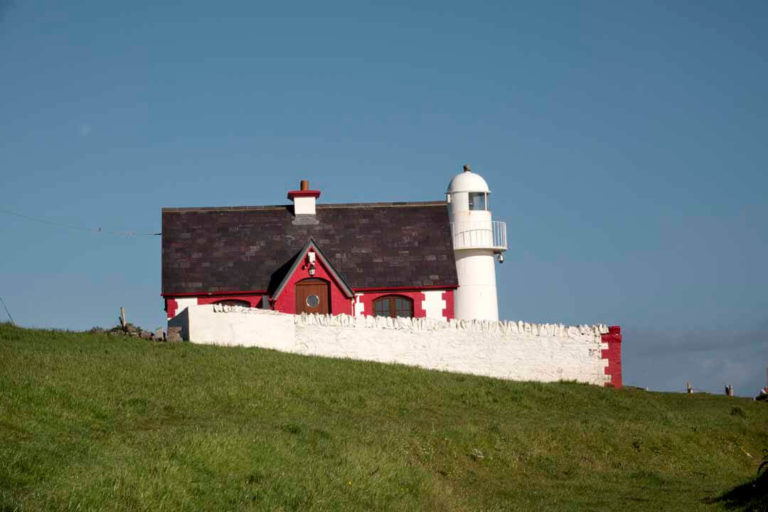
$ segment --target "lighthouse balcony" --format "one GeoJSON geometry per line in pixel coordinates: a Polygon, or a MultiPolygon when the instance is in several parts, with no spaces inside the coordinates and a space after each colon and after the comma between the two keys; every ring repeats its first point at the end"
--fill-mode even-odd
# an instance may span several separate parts
{"type": "Polygon", "coordinates": [[[490,249],[498,252],[507,251],[506,223],[501,221],[489,221],[478,223],[451,223],[453,246],[455,250],[464,249],[490,249]]]}

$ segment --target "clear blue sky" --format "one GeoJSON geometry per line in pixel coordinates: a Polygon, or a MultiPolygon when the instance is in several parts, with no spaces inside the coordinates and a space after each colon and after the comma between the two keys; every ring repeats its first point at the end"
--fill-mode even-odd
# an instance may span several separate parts
{"type": "MultiPolygon", "coordinates": [[[[507,222],[510,249],[498,271],[501,317],[539,322],[606,323],[624,326],[625,382],[654,389],[681,390],[689,379],[696,387],[717,392],[729,382],[742,394],[752,394],[764,384],[768,353],[768,188],[766,124],[768,120],[768,3],[763,1],[723,2],[274,2],[33,2],[0,0],[0,208],[24,215],[107,230],[159,231],[161,207],[276,204],[304,177],[321,190],[324,202],[440,200],[451,177],[467,162],[491,184],[493,217],[507,222]]],[[[73,329],[115,325],[119,306],[124,305],[131,320],[150,330],[165,324],[160,289],[160,237],[107,235],[48,225],[0,212],[0,293],[18,324],[73,329]]]]}

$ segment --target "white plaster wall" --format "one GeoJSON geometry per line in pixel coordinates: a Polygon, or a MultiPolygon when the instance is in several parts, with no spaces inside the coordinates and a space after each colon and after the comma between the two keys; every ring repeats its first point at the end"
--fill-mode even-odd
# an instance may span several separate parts
{"type": "MultiPolygon", "coordinates": [[[[464,211],[469,211],[469,207],[468,192],[455,192],[451,193],[449,192],[448,194],[450,198],[449,207],[449,213],[452,214],[455,212],[464,211]]],[[[453,217],[450,219],[453,220],[453,217]]]]}
{"type": "Polygon", "coordinates": [[[316,215],[316,197],[294,197],[294,215],[316,215]]]}
{"type": "Polygon", "coordinates": [[[439,290],[435,291],[423,291],[425,297],[422,302],[422,306],[425,312],[426,318],[435,319],[443,319],[443,311],[446,306],[446,302],[442,297],[444,290],[439,290]]]}
{"type": "Polygon", "coordinates": [[[196,296],[191,298],[179,298],[175,299],[177,306],[175,313],[177,315],[183,312],[187,307],[192,306],[197,306],[197,300],[196,296]]]}
{"type": "Polygon", "coordinates": [[[542,325],[519,322],[490,322],[400,318],[304,315],[292,315],[263,310],[219,305],[189,307],[190,338],[195,342],[264,347],[302,354],[403,364],[426,368],[516,380],[543,381],[573,380],[602,385],[610,380],[604,371],[607,365],[600,352],[608,346],[601,341],[601,334],[608,331],[606,326],[584,326],[542,325]]]}
{"type": "Polygon", "coordinates": [[[457,273],[459,286],[456,290],[454,296],[454,313],[456,318],[462,320],[479,320],[498,321],[498,309],[495,268],[495,259],[492,251],[481,249],[455,251],[457,273]]]}
{"type": "Polygon", "coordinates": [[[226,345],[252,346],[289,351],[295,346],[295,324],[292,315],[266,310],[216,304],[192,306],[188,307],[189,339],[196,343],[226,345]],[[256,311],[260,314],[250,314],[256,311]]]}

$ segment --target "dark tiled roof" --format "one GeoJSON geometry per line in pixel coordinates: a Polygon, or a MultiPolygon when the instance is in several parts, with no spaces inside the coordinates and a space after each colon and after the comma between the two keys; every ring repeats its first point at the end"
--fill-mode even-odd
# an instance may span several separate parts
{"type": "Polygon", "coordinates": [[[298,254],[312,237],[330,262],[352,288],[457,286],[457,279],[447,209],[445,202],[425,202],[421,203],[385,203],[317,205],[317,224],[293,224],[292,206],[204,208],[167,208],[162,211],[162,288],[165,295],[194,293],[267,290],[271,293],[280,282],[298,254]]]}

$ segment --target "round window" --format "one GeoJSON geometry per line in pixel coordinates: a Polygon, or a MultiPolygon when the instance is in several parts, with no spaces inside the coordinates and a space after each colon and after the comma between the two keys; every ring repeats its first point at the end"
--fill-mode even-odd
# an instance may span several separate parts
{"type": "Polygon", "coordinates": [[[315,295],[309,295],[306,300],[307,307],[308,306],[314,308],[318,306],[320,302],[319,296],[315,295]]]}

